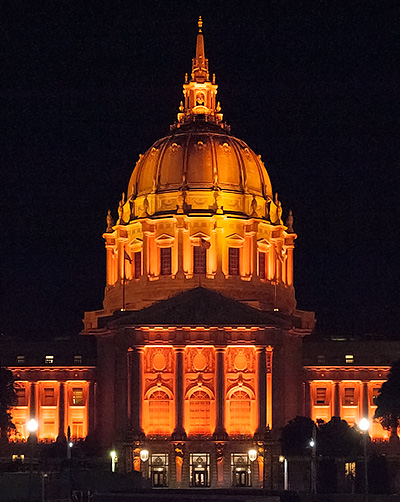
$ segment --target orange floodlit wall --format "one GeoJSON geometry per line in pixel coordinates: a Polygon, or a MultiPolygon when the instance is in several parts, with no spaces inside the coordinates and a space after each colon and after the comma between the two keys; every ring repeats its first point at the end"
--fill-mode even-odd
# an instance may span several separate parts
{"type": "Polygon", "coordinates": [[[146,435],[170,435],[173,431],[175,424],[175,401],[174,396],[175,356],[173,348],[169,346],[154,346],[150,347],[145,347],[142,355],[143,381],[142,427],[146,435]]]}
{"type": "Polygon", "coordinates": [[[88,409],[89,383],[86,381],[67,381],[65,384],[65,394],[66,404],[65,408],[66,412],[66,427],[65,434],[69,425],[71,434],[72,439],[81,439],[86,437],[88,433],[88,409]]]}
{"type": "Polygon", "coordinates": [[[388,439],[388,432],[383,429],[378,420],[373,419],[376,408],[374,401],[378,393],[383,381],[370,381],[366,382],[359,380],[343,380],[339,381],[315,380],[310,383],[311,417],[314,421],[321,420],[327,422],[334,416],[338,416],[347,421],[350,426],[357,424],[361,418],[366,417],[370,420],[371,426],[369,433],[373,439],[388,439]]]}
{"type": "Polygon", "coordinates": [[[226,429],[229,435],[254,435],[257,425],[257,410],[258,412],[256,397],[256,351],[254,347],[228,347],[226,350],[226,357],[225,361],[226,373],[225,377],[226,383],[226,401],[225,406],[226,414],[226,429]]]}
{"type": "Polygon", "coordinates": [[[213,347],[186,347],[184,361],[184,378],[185,400],[184,427],[188,435],[210,435],[214,432],[216,423],[216,401],[215,394],[216,390],[215,377],[215,351],[213,347]]]}
{"type": "MultiPolygon", "coordinates": [[[[222,426],[232,435],[254,435],[258,424],[257,371],[257,356],[255,347],[249,346],[222,348],[217,349],[213,346],[188,346],[179,349],[169,346],[145,346],[142,353],[142,426],[146,435],[155,435],[168,436],[173,432],[177,422],[176,413],[183,413],[183,426],[187,436],[211,436],[217,428],[217,412],[219,407],[222,426]],[[182,382],[182,409],[178,410],[176,399],[178,382],[182,382]],[[182,351],[182,375],[177,374],[177,350],[182,351]],[[218,403],[217,388],[223,388],[222,400],[218,403]],[[217,350],[220,354],[219,364],[217,358],[217,350]]],[[[271,398],[268,402],[267,416],[270,424],[272,413],[271,398]]],[[[271,392],[272,380],[268,385],[268,367],[267,370],[267,389],[271,392]]],[[[272,359],[266,359],[272,363],[272,359]]]]}
{"type": "Polygon", "coordinates": [[[60,424],[64,424],[64,431],[65,436],[69,425],[72,439],[84,439],[88,433],[88,418],[89,410],[88,403],[89,381],[73,381],[61,382],[48,380],[34,382],[16,381],[17,405],[11,409],[13,422],[16,427],[9,438],[14,441],[25,441],[29,435],[26,424],[31,418],[35,418],[38,423],[37,437],[39,441],[52,442],[56,440],[60,432],[60,424]],[[64,398],[60,391],[60,385],[64,385],[64,398]]]}

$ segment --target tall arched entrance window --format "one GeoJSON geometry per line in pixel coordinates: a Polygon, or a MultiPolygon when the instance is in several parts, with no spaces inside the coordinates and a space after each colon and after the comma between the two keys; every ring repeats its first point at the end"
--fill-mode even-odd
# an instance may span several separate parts
{"type": "Polygon", "coordinates": [[[208,393],[202,390],[197,390],[190,395],[189,400],[189,420],[190,434],[211,434],[211,399],[208,393]]]}
{"type": "Polygon", "coordinates": [[[230,434],[252,434],[251,425],[252,422],[251,417],[251,397],[245,390],[236,390],[231,395],[229,401],[229,430],[230,434]]]}
{"type": "Polygon", "coordinates": [[[170,424],[170,411],[171,401],[167,393],[162,390],[155,390],[149,397],[149,429],[148,433],[153,434],[169,434],[171,429],[170,424]]]}

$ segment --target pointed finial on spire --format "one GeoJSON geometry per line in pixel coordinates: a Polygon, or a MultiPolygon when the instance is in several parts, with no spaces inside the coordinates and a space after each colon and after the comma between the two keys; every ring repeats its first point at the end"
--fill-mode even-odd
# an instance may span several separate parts
{"type": "Polygon", "coordinates": [[[202,31],[202,27],[203,23],[202,18],[203,17],[199,16],[198,24],[199,32],[200,34],[202,31]]]}

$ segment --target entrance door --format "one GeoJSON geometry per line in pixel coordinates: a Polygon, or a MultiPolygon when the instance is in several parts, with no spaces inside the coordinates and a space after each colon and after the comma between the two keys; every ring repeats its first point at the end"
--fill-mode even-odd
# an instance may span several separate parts
{"type": "Polygon", "coordinates": [[[194,472],[193,486],[207,486],[207,474],[205,469],[197,469],[194,472]]]}

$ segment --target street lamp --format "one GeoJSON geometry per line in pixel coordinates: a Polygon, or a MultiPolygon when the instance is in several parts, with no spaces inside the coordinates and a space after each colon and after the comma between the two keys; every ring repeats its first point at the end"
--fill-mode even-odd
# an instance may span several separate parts
{"type": "Polygon", "coordinates": [[[114,472],[115,472],[116,464],[118,459],[117,454],[118,453],[114,450],[113,449],[110,453],[111,461],[111,471],[114,472]]]}
{"type": "MultiPolygon", "coordinates": [[[[258,454],[256,449],[253,448],[248,451],[248,457],[252,465],[251,468],[251,477],[253,477],[253,464],[256,459],[258,454]]],[[[252,480],[251,483],[252,485],[252,480]]],[[[264,466],[263,467],[264,469],[264,466]]]]}
{"type": "Polygon", "coordinates": [[[312,436],[311,440],[310,440],[309,444],[311,448],[311,493],[314,494],[316,493],[317,476],[316,467],[316,437],[317,431],[315,423],[313,423],[312,436]]]}
{"type": "Polygon", "coordinates": [[[36,432],[38,428],[38,422],[33,418],[32,418],[28,421],[27,426],[27,428],[30,433],[29,437],[30,447],[30,460],[29,483],[29,501],[33,500],[32,499],[32,484],[33,462],[33,455],[34,451],[33,451],[36,438],[36,432]]]}
{"type": "Polygon", "coordinates": [[[284,487],[283,485],[284,491],[288,491],[289,490],[288,475],[288,460],[285,456],[281,455],[279,457],[279,462],[282,463],[283,463],[284,477],[284,487]]]}
{"type": "Polygon", "coordinates": [[[148,474],[148,467],[147,469],[148,464],[146,462],[148,461],[149,457],[149,451],[146,449],[142,449],[140,452],[140,459],[144,465],[144,475],[146,479],[149,477],[148,474]]]}
{"type": "Polygon", "coordinates": [[[359,423],[359,427],[364,434],[363,433],[364,439],[363,443],[364,449],[364,468],[365,488],[365,501],[368,502],[368,467],[367,448],[368,432],[370,425],[370,421],[365,417],[361,419],[359,423]]]}

